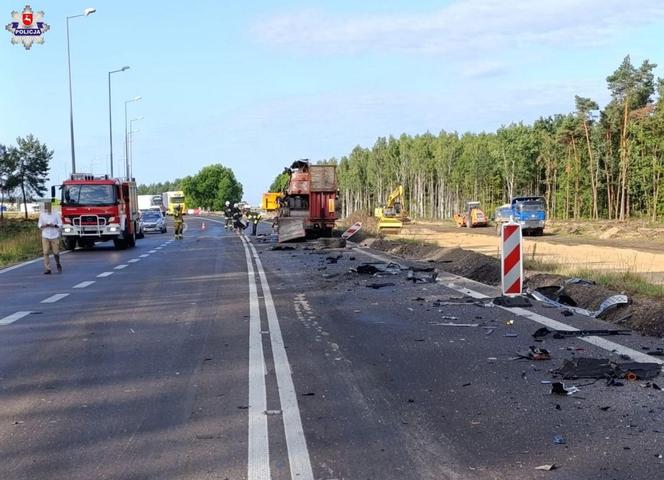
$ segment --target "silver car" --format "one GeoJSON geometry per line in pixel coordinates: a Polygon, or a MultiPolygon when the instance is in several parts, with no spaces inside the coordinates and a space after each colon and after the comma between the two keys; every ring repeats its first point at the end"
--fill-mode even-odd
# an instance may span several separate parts
{"type": "Polygon", "coordinates": [[[158,210],[143,210],[142,213],[141,218],[143,226],[143,231],[146,233],[166,233],[167,231],[166,221],[164,215],[158,210]]]}

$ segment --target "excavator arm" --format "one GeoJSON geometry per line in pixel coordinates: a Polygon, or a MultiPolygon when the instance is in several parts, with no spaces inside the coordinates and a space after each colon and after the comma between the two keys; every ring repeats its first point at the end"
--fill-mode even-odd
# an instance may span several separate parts
{"type": "Polygon", "coordinates": [[[393,208],[397,200],[403,197],[404,191],[403,185],[399,185],[397,188],[392,191],[388,197],[386,204],[386,208],[393,208]]]}

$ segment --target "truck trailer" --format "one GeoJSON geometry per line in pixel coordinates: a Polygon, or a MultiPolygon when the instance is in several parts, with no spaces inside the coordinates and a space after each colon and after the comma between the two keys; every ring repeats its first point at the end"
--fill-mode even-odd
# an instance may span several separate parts
{"type": "Polygon", "coordinates": [[[311,165],[308,160],[298,160],[285,170],[289,177],[289,182],[279,201],[278,227],[279,237],[279,242],[283,242],[307,237],[326,236],[331,236],[336,220],[336,203],[337,193],[335,165],[311,165]]]}

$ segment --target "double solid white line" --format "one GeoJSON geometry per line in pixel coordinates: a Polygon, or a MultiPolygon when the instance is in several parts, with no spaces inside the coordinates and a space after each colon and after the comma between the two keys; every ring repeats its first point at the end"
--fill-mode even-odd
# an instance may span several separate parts
{"type": "Polygon", "coordinates": [[[241,236],[247,263],[249,285],[250,317],[249,360],[249,405],[248,480],[270,480],[269,439],[266,411],[267,407],[266,394],[264,352],[262,343],[260,309],[257,291],[256,277],[252,263],[253,256],[261,285],[267,318],[283,421],[291,475],[291,479],[306,480],[313,480],[313,473],[301,419],[296,393],[276,311],[267,278],[258,255],[253,245],[241,236]]]}

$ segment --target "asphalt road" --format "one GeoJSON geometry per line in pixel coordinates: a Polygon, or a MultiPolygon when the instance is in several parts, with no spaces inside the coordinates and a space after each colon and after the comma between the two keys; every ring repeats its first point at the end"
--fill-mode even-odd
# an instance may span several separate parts
{"type": "Polygon", "coordinates": [[[132,250],[118,251],[108,246],[63,255],[64,273],[44,276],[39,262],[0,273],[0,457],[0,479],[546,479],[660,479],[664,460],[664,392],[631,381],[620,387],[607,387],[604,382],[576,381],[581,391],[571,396],[551,396],[549,371],[575,355],[618,359],[621,352],[640,360],[643,350],[661,345],[661,340],[633,335],[612,340],[548,339],[541,345],[553,352],[551,361],[513,360],[515,353],[534,344],[530,334],[549,318],[578,328],[605,327],[603,322],[577,316],[563,317],[558,310],[537,306],[519,311],[469,305],[433,306],[435,298],[455,302],[462,292],[479,298],[496,294],[491,288],[442,274],[436,284],[412,284],[402,275],[374,278],[348,271],[362,261],[376,261],[376,252],[356,250],[311,250],[309,244],[298,244],[294,251],[271,251],[271,244],[225,232],[218,219],[187,218],[188,228],[183,241],[171,241],[170,235],[148,235],[132,250]],[[534,468],[552,462],[559,468],[546,472],[534,468]],[[478,327],[453,327],[442,323],[478,323],[478,327]],[[378,289],[366,288],[377,281],[395,284],[378,289]],[[563,436],[565,444],[554,443],[555,435],[563,436]]]}

